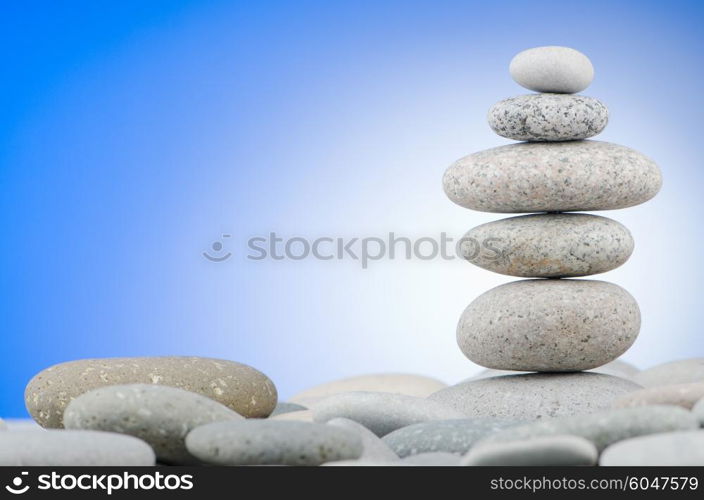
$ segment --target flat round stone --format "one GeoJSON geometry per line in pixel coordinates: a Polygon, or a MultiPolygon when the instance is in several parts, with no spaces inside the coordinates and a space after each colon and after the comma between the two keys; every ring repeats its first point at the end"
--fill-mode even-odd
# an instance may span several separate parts
{"type": "Polygon", "coordinates": [[[136,384],[135,385],[111,386],[92,390],[74,399],[67,407],[64,414],[64,424],[67,429],[91,430],[115,432],[134,436],[148,443],[154,450],[160,462],[176,464],[189,464],[198,462],[186,450],[184,439],[189,432],[199,426],[213,422],[229,420],[243,420],[241,416],[227,407],[207,397],[180,389],[164,386],[136,384]]]}
{"type": "Polygon", "coordinates": [[[383,442],[389,446],[398,456],[403,458],[421,453],[442,452],[464,455],[474,443],[491,434],[521,422],[515,421],[481,417],[479,418],[433,421],[410,425],[396,430],[383,437],[383,442]]]}
{"type": "Polygon", "coordinates": [[[589,441],[578,436],[564,435],[554,435],[514,441],[489,443],[478,445],[471,449],[467,455],[462,458],[460,464],[466,466],[588,466],[597,464],[598,452],[595,446],[589,441]]]}
{"type": "Polygon", "coordinates": [[[267,417],[278,402],[276,388],[270,379],[254,368],[237,362],[209,358],[173,356],[169,357],[116,358],[78,360],[59,364],[46,369],[31,379],[25,391],[25,402],[30,415],[45,428],[63,428],[63,412],[72,399],[91,390],[112,385],[143,384],[153,384],[174,387],[201,394],[222,404],[245,417],[267,417]]]}
{"type": "Polygon", "coordinates": [[[492,417],[517,420],[532,420],[551,417],[589,414],[608,408],[614,400],[622,395],[640,388],[640,386],[627,380],[611,376],[593,373],[569,373],[567,374],[541,374],[511,375],[466,382],[444,389],[432,395],[428,399],[451,407],[461,412],[467,417],[492,417]]]}
{"type": "Polygon", "coordinates": [[[634,380],[641,385],[645,387],[651,387],[663,385],[702,382],[704,381],[704,358],[692,358],[665,363],[642,371],[635,376],[634,380]]]}
{"type": "Polygon", "coordinates": [[[621,408],[654,405],[675,405],[690,409],[700,400],[704,397],[704,382],[694,382],[696,383],[678,384],[650,387],[635,391],[615,400],[613,404],[614,408],[621,408]]]}
{"type": "Polygon", "coordinates": [[[51,430],[38,432],[33,430],[0,432],[0,466],[153,466],[155,462],[155,454],[147,443],[131,436],[106,432],[86,431],[51,430]]]}
{"type": "Polygon", "coordinates": [[[250,419],[241,421],[218,422],[199,427],[190,432],[186,439],[186,444],[189,451],[203,462],[218,465],[276,465],[309,466],[319,465],[326,462],[355,459],[359,458],[363,452],[363,445],[359,436],[352,431],[327,425],[304,422],[250,419]]]}
{"type": "Polygon", "coordinates": [[[614,360],[631,346],[638,334],[640,326],[640,313],[635,299],[619,286],[602,281],[588,280],[523,280],[498,286],[479,296],[463,312],[457,328],[457,341],[463,353],[473,362],[489,368],[526,371],[576,371],[594,368],[614,360]]]}
{"type": "Polygon", "coordinates": [[[605,449],[600,458],[599,465],[604,466],[704,466],[704,430],[682,432],[672,432],[633,438],[618,442],[605,449]]]}
{"type": "Polygon", "coordinates": [[[506,275],[521,277],[538,277],[549,278],[586,276],[606,272],[618,267],[627,261],[633,250],[634,244],[631,234],[625,226],[609,218],[586,214],[536,214],[508,218],[491,222],[475,227],[465,234],[460,245],[461,255],[470,262],[484,269],[506,275]]]}
{"type": "Polygon", "coordinates": [[[608,110],[602,102],[591,97],[561,94],[532,94],[514,97],[500,101],[490,108],[488,115],[488,122],[493,131],[502,137],[522,141],[564,141],[585,139],[599,134],[608,124],[608,110]]]}
{"type": "Polygon", "coordinates": [[[421,422],[461,418],[465,416],[457,410],[435,401],[398,394],[367,392],[351,392],[331,396],[315,404],[312,408],[315,422],[326,422],[335,418],[341,417],[356,421],[380,437],[402,427],[421,422]]]}
{"type": "Polygon", "coordinates": [[[363,447],[363,452],[359,459],[361,460],[384,461],[393,461],[399,458],[389,446],[377,436],[364,426],[352,420],[345,418],[335,418],[328,421],[327,425],[349,430],[357,434],[362,441],[363,447]]]}
{"type": "Polygon", "coordinates": [[[588,57],[575,49],[559,46],[543,46],[525,50],[519,53],[512,59],[509,69],[512,78],[520,85],[528,89],[538,92],[563,93],[577,93],[587,88],[593,80],[594,74],[594,69],[588,57]]]}
{"type": "Polygon", "coordinates": [[[647,201],[657,194],[662,184],[661,172],[652,160],[630,148],[606,142],[587,140],[546,143],[516,143],[478,152],[458,160],[446,170],[443,180],[445,193],[455,203],[463,207],[486,212],[505,213],[555,212],[607,210],[631,207],[647,201]]]}

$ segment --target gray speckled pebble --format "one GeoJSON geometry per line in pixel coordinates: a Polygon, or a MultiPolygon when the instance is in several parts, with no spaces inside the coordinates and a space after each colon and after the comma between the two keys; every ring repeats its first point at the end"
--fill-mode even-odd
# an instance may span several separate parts
{"type": "Polygon", "coordinates": [[[637,436],[665,432],[696,429],[698,425],[695,417],[685,409],[674,406],[648,406],[644,407],[607,410],[588,415],[584,415],[544,420],[537,422],[514,427],[492,434],[476,445],[478,446],[491,442],[502,442],[520,440],[541,436],[569,434],[579,436],[592,442],[600,451],[615,442],[637,436]]]}
{"type": "Polygon", "coordinates": [[[466,456],[462,458],[461,465],[470,466],[588,466],[597,464],[598,451],[595,446],[589,441],[581,437],[568,435],[554,435],[514,441],[486,443],[472,448],[466,456]]]}
{"type": "Polygon", "coordinates": [[[408,456],[401,461],[401,464],[406,466],[410,465],[419,466],[456,466],[460,465],[460,456],[455,454],[444,452],[429,452],[408,456]]]}
{"type": "Polygon", "coordinates": [[[398,456],[394,452],[386,443],[364,426],[352,420],[345,418],[335,418],[328,421],[327,424],[333,426],[349,430],[356,433],[362,439],[363,452],[359,460],[386,461],[391,461],[398,460],[398,456]]]}
{"type": "Polygon", "coordinates": [[[546,143],[519,143],[502,146],[472,154],[457,161],[446,170],[443,180],[445,193],[455,203],[464,207],[485,212],[508,213],[603,210],[625,208],[643,203],[656,195],[662,184],[660,170],[652,160],[630,148],[606,142],[587,140],[546,143]]]}
{"type": "Polygon", "coordinates": [[[105,432],[52,430],[40,432],[31,430],[27,431],[0,432],[0,466],[151,466],[155,464],[155,455],[150,446],[143,441],[131,436],[105,432]]]}
{"type": "Polygon", "coordinates": [[[242,416],[219,403],[199,394],[164,386],[136,384],[135,385],[111,386],[90,391],[74,399],[67,407],[64,414],[64,424],[67,429],[74,429],[107,431],[130,435],[141,439],[152,446],[161,463],[188,464],[198,462],[187,452],[184,441],[186,436],[192,429],[208,423],[229,420],[243,420],[242,416]]]}
{"type": "Polygon", "coordinates": [[[276,388],[270,379],[254,368],[237,362],[208,358],[171,356],[166,357],[111,358],[78,360],[59,364],[43,370],[30,381],[25,391],[25,401],[28,411],[39,424],[48,428],[63,428],[62,416],[65,408],[72,399],[90,390],[112,385],[141,384],[152,384],[174,387],[201,394],[223,404],[245,417],[267,417],[276,405],[277,397],[276,388]]]}
{"type": "Polygon", "coordinates": [[[363,449],[362,441],[357,434],[349,430],[326,425],[305,422],[249,419],[251,420],[212,423],[195,429],[185,438],[189,452],[204,462],[217,465],[288,465],[311,466],[333,461],[356,459],[361,456],[363,449]]]}
{"type": "Polygon", "coordinates": [[[621,378],[595,373],[569,373],[565,374],[537,374],[511,375],[466,382],[439,391],[429,397],[430,400],[442,403],[464,413],[465,417],[493,417],[505,419],[527,420],[574,415],[583,415],[596,412],[608,408],[617,397],[640,388],[637,384],[621,378]]]}
{"type": "Polygon", "coordinates": [[[602,102],[592,97],[560,94],[533,94],[508,98],[497,103],[488,111],[488,122],[493,131],[503,137],[521,141],[560,141],[585,139],[597,135],[606,127],[608,120],[608,110],[602,102]]]}
{"type": "Polygon", "coordinates": [[[369,392],[349,392],[335,395],[325,399],[312,406],[315,422],[326,422],[334,418],[341,417],[348,418],[361,424],[378,436],[383,436],[399,428],[421,422],[462,418],[463,414],[452,408],[437,402],[415,397],[397,394],[369,392]]]}
{"type": "Polygon", "coordinates": [[[697,382],[695,383],[666,385],[645,388],[628,394],[614,401],[613,406],[619,408],[653,405],[673,405],[680,406],[687,409],[691,409],[700,399],[704,398],[704,382],[697,382]]]}
{"type": "Polygon", "coordinates": [[[403,427],[385,436],[382,440],[401,458],[421,453],[438,452],[444,452],[462,455],[466,453],[474,443],[490,434],[521,423],[517,421],[503,420],[492,418],[473,418],[469,419],[446,420],[426,422],[403,427]]]}
{"type": "Polygon", "coordinates": [[[593,80],[594,74],[594,69],[591,62],[587,56],[573,48],[558,46],[544,46],[525,50],[519,53],[512,59],[509,69],[512,78],[520,85],[528,89],[538,92],[567,93],[577,93],[587,88],[593,80]]]}
{"type": "Polygon", "coordinates": [[[457,341],[462,351],[471,361],[489,368],[529,371],[574,371],[595,368],[617,358],[631,346],[638,334],[640,326],[640,312],[635,299],[622,288],[607,282],[592,280],[523,280],[498,286],[479,296],[463,312],[457,328],[457,341]]]}
{"type": "Polygon", "coordinates": [[[470,262],[482,268],[501,274],[520,277],[541,277],[548,278],[585,276],[606,272],[618,267],[628,260],[633,250],[634,244],[631,234],[625,226],[609,218],[585,214],[536,214],[508,218],[491,222],[475,227],[464,235],[460,248],[462,256],[470,262]]]}
{"type": "Polygon", "coordinates": [[[698,431],[672,432],[632,438],[614,444],[605,449],[598,462],[602,466],[704,466],[704,430],[698,431]]]}
{"type": "Polygon", "coordinates": [[[700,400],[693,406],[692,411],[693,416],[698,419],[700,426],[704,428],[704,398],[700,400]]]}
{"type": "Polygon", "coordinates": [[[663,385],[667,385],[687,383],[704,382],[704,358],[691,358],[665,363],[639,372],[633,379],[645,387],[651,387],[663,385]]]}
{"type": "Polygon", "coordinates": [[[270,417],[274,417],[274,416],[293,412],[302,411],[308,410],[308,408],[302,405],[294,403],[284,402],[278,402],[276,406],[270,415],[270,417]]]}

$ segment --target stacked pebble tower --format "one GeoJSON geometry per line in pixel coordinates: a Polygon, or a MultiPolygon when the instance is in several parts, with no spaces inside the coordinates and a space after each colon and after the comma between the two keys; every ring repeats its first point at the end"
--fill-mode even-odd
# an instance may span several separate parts
{"type": "Polygon", "coordinates": [[[632,345],[640,329],[640,311],[634,298],[622,288],[606,281],[567,279],[606,272],[623,264],[631,255],[634,242],[628,229],[610,218],[574,212],[620,209],[640,204],[656,195],[662,184],[659,167],[647,157],[624,146],[587,139],[603,131],[608,121],[608,108],[597,99],[576,94],[589,86],[595,73],[588,57],[572,48],[552,46],[529,49],[516,55],[509,66],[514,81],[537,93],[510,98],[496,103],[488,113],[489,126],[499,135],[522,142],[482,151],[462,158],[448,168],[443,178],[446,195],[462,207],[491,213],[531,213],[483,224],[466,233],[462,246],[463,256],[478,267],[506,275],[532,279],[514,281],[489,290],[471,303],[462,314],[457,331],[458,344],[465,355],[475,363],[491,369],[537,372],[572,372],[593,369],[616,359],[632,345]]]}

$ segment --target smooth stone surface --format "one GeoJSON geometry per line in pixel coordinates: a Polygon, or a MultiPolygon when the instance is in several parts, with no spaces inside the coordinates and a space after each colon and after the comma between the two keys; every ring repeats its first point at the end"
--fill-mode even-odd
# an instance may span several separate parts
{"type": "Polygon", "coordinates": [[[626,351],[634,342],[640,329],[640,312],[635,299],[622,288],[614,284],[595,280],[522,280],[498,286],[479,296],[462,313],[457,330],[457,342],[463,353],[473,362],[489,368],[528,371],[574,371],[594,368],[614,360],[626,351]]]}
{"type": "Polygon", "coordinates": [[[509,71],[514,81],[525,88],[538,92],[559,93],[577,93],[587,88],[592,82],[594,75],[594,68],[588,57],[582,53],[572,48],[559,46],[543,46],[525,50],[517,54],[510,62],[509,71]]]}
{"type": "Polygon", "coordinates": [[[492,418],[465,419],[433,421],[411,425],[396,430],[383,437],[382,441],[392,449],[398,456],[402,458],[422,453],[443,452],[464,455],[474,443],[491,434],[520,423],[517,421],[503,420],[492,418]]]}
{"type": "Polygon", "coordinates": [[[704,428],[704,399],[702,399],[693,406],[692,411],[693,416],[698,419],[700,426],[704,428]]]}
{"type": "Polygon", "coordinates": [[[608,124],[608,109],[600,100],[591,97],[560,94],[532,94],[508,98],[497,103],[488,111],[488,122],[493,131],[503,137],[521,141],[560,141],[585,139],[599,134],[608,124]]]}
{"type": "MultiPolygon", "coordinates": [[[[618,359],[599,367],[587,370],[589,372],[605,374],[628,379],[632,379],[635,374],[639,372],[638,368],[631,364],[620,359],[618,359]]],[[[527,374],[533,372],[527,372],[508,370],[499,370],[487,368],[475,375],[462,381],[463,382],[506,375],[527,374]]]]}
{"type": "Polygon", "coordinates": [[[445,452],[429,452],[408,456],[401,461],[402,465],[427,466],[459,466],[461,458],[459,455],[445,452]]]}
{"type": "Polygon", "coordinates": [[[201,394],[226,406],[245,417],[267,417],[278,402],[276,388],[270,379],[254,368],[237,362],[216,359],[195,357],[145,357],[141,358],[115,358],[79,360],[59,364],[43,370],[30,381],[25,391],[25,403],[30,414],[42,427],[59,428],[63,426],[63,412],[70,401],[80,395],[91,390],[112,385],[141,384],[152,384],[174,387],[201,394]]]}
{"type": "Polygon", "coordinates": [[[289,399],[289,401],[307,406],[335,394],[350,392],[384,392],[419,397],[423,398],[447,386],[447,384],[433,378],[420,375],[408,374],[383,373],[355,376],[321,384],[300,392],[289,399]]]}
{"type": "Polygon", "coordinates": [[[676,405],[690,410],[696,403],[704,397],[704,382],[697,382],[699,383],[678,384],[645,388],[626,395],[614,401],[613,407],[618,408],[634,407],[652,405],[676,405]]]}
{"type": "Polygon", "coordinates": [[[288,413],[307,410],[308,408],[302,405],[294,403],[284,402],[278,402],[276,406],[270,415],[270,417],[283,414],[288,413]]]}
{"type": "Polygon", "coordinates": [[[649,387],[687,383],[704,382],[704,358],[693,358],[669,362],[641,371],[634,379],[640,384],[645,387],[649,387]]]}
{"type": "Polygon", "coordinates": [[[484,269],[509,276],[552,278],[586,276],[605,272],[617,268],[628,260],[634,248],[633,238],[627,228],[614,220],[604,217],[586,214],[533,214],[494,221],[473,228],[464,235],[460,248],[462,257],[484,269]]]}
{"type": "Polygon", "coordinates": [[[555,212],[607,210],[631,207],[646,202],[657,194],[662,184],[661,174],[657,165],[644,155],[627,147],[600,141],[587,140],[546,143],[520,143],[501,146],[469,155],[457,161],[446,170],[443,179],[444,190],[451,201],[463,207],[486,212],[505,213],[555,212]]]}
{"type": "Polygon", "coordinates": [[[386,443],[364,426],[352,420],[345,418],[335,418],[328,421],[326,425],[342,428],[356,433],[362,441],[363,447],[363,452],[359,459],[361,460],[390,461],[398,460],[398,456],[386,443]]]}
{"type": "Polygon", "coordinates": [[[310,422],[314,422],[313,413],[311,410],[302,410],[280,414],[269,418],[275,420],[293,421],[310,422]]]}
{"type": "Polygon", "coordinates": [[[474,447],[469,452],[461,461],[461,465],[470,466],[588,466],[597,464],[598,452],[595,446],[589,441],[581,437],[568,435],[554,435],[515,441],[488,443],[474,447]]]}
{"type": "Polygon", "coordinates": [[[242,420],[243,417],[218,402],[199,394],[165,386],[136,384],[134,385],[112,386],[92,390],[74,399],[67,407],[64,414],[64,424],[67,429],[106,431],[134,436],[148,443],[154,450],[160,462],[176,464],[189,464],[198,462],[187,452],[185,445],[185,437],[192,429],[209,423],[230,420],[242,420]]]}
{"type": "Polygon", "coordinates": [[[218,465],[319,465],[326,462],[359,458],[363,452],[362,440],[357,434],[349,430],[327,425],[303,422],[249,419],[242,421],[219,422],[202,426],[191,431],[185,440],[188,450],[203,462],[218,465]]]}
{"type": "Polygon", "coordinates": [[[600,466],[704,466],[704,431],[672,432],[633,438],[616,443],[606,448],[600,458],[600,466]]]}
{"type": "Polygon", "coordinates": [[[639,389],[639,385],[627,380],[607,375],[592,373],[570,373],[566,374],[529,374],[504,376],[466,382],[444,389],[430,396],[429,400],[438,402],[456,409],[468,417],[494,417],[504,419],[527,420],[594,413],[609,407],[613,400],[629,392],[639,389]]]}
{"type": "Polygon", "coordinates": [[[615,442],[637,436],[666,432],[697,429],[698,425],[695,417],[685,409],[674,406],[650,406],[646,407],[607,410],[592,414],[550,419],[514,427],[492,434],[475,446],[479,446],[491,442],[501,442],[521,440],[542,436],[561,435],[575,435],[591,441],[600,451],[615,442]]]}
{"type": "Polygon", "coordinates": [[[347,418],[359,423],[380,437],[400,428],[417,423],[435,420],[442,420],[462,418],[464,415],[458,411],[439,402],[398,394],[367,392],[351,392],[334,395],[315,404],[312,408],[315,422],[325,422],[340,417],[347,418]]]}
{"type": "Polygon", "coordinates": [[[105,432],[52,430],[41,432],[30,430],[27,431],[0,432],[0,465],[5,466],[151,466],[155,464],[155,454],[147,443],[131,436],[105,432]]]}

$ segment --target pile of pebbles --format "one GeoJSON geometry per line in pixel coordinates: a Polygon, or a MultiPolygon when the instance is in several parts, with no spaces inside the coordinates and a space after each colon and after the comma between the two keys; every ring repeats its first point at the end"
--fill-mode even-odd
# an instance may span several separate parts
{"type": "Polygon", "coordinates": [[[704,465],[704,358],[675,361],[641,371],[618,358],[635,341],[641,321],[636,301],[617,285],[600,281],[567,279],[602,273],[623,264],[634,249],[630,232],[615,220],[570,211],[624,208],[645,202],[656,194],[662,181],[657,166],[641,154],[619,145],[585,140],[603,130],[608,120],[608,109],[595,98],[573,95],[589,86],[594,72],[587,56],[566,47],[542,47],[518,53],[509,69],[517,83],[540,93],[503,100],[489,110],[489,124],[499,135],[525,142],[483,151],[457,161],[445,174],[445,192],[463,207],[498,213],[532,213],[479,226],[468,232],[466,257],[475,264],[498,273],[530,279],[502,285],[478,297],[463,313],[458,329],[458,343],[467,357],[488,370],[451,387],[433,378],[409,374],[372,374],[325,383],[280,402],[274,382],[255,368],[232,361],[195,357],[112,358],[70,361],[43,370],[28,383],[25,395],[27,409],[36,423],[0,422],[0,465],[33,466],[117,465],[466,466],[491,465],[704,465]],[[481,241],[479,251],[470,244],[481,241]]]}

